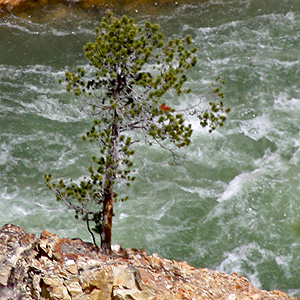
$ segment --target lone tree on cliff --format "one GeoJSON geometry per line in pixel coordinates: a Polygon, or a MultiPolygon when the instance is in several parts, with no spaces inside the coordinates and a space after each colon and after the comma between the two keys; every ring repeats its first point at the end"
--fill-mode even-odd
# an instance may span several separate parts
{"type": "MultiPolygon", "coordinates": [[[[47,187],[55,192],[58,201],[62,201],[70,208],[74,209],[76,218],[81,217],[86,223],[95,243],[95,239],[88,223],[92,222],[96,225],[92,230],[100,235],[102,250],[107,253],[111,253],[111,236],[114,201],[128,199],[123,197],[119,198],[116,192],[116,182],[123,179],[128,186],[135,178],[131,175],[133,150],[131,146],[135,143],[144,142],[150,146],[154,141],[166,149],[167,143],[172,144],[179,148],[189,145],[192,132],[191,125],[184,120],[185,113],[193,112],[198,115],[201,127],[210,127],[210,131],[214,130],[218,125],[222,125],[229,110],[224,107],[222,102],[210,103],[210,111],[200,111],[198,106],[189,107],[185,110],[178,111],[165,104],[171,92],[178,95],[191,92],[183,86],[187,80],[186,71],[197,64],[196,48],[191,48],[191,36],[165,42],[158,25],[147,22],[142,26],[135,24],[133,20],[124,16],[120,19],[115,17],[110,11],[102,20],[100,25],[95,32],[95,41],[85,45],[84,49],[86,58],[90,61],[91,68],[94,72],[92,76],[79,67],[75,73],[66,72],[65,77],[67,84],[66,89],[82,99],[91,110],[94,118],[93,124],[83,139],[97,144],[100,150],[98,155],[92,157],[93,164],[88,168],[89,176],[85,177],[80,183],[59,181],[53,182],[50,175],[45,175],[45,180],[47,187]],[[135,131],[135,139],[128,135],[131,131],[135,131]]],[[[222,97],[221,93],[216,88],[215,93],[222,97]]]]}

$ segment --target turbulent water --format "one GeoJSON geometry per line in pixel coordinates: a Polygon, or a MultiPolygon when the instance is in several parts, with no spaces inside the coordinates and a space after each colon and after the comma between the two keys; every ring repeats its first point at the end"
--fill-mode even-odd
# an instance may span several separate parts
{"type": "MultiPolygon", "coordinates": [[[[136,147],[136,181],[127,191],[130,201],[116,204],[112,242],[128,247],[144,248],[150,253],[156,252],[161,256],[186,261],[193,265],[247,276],[255,286],[270,290],[279,289],[300,297],[300,180],[299,176],[300,166],[300,20],[299,1],[213,0],[202,2],[125,11],[140,23],[148,19],[161,25],[166,37],[181,37],[190,33],[198,50],[199,64],[189,75],[188,85],[193,88],[193,93],[181,99],[181,107],[211,96],[211,83],[217,75],[227,82],[224,87],[226,105],[232,108],[229,118],[224,127],[211,134],[195,125],[192,145],[181,152],[185,157],[185,163],[179,166],[173,165],[171,155],[158,147],[148,148],[142,145],[136,147]]],[[[44,185],[43,174],[47,172],[58,178],[78,178],[86,173],[86,166],[95,150],[79,139],[90,124],[89,116],[83,112],[81,103],[65,92],[64,87],[56,82],[63,76],[65,70],[74,70],[77,65],[87,66],[81,46],[93,38],[93,31],[101,17],[100,12],[88,12],[73,8],[61,7],[22,19],[14,16],[6,16],[0,20],[0,197],[1,204],[0,223],[12,223],[37,234],[46,229],[61,236],[91,240],[84,223],[74,220],[72,212],[66,209],[44,185]]],[[[165,102],[172,106],[172,98],[165,102]]]]}

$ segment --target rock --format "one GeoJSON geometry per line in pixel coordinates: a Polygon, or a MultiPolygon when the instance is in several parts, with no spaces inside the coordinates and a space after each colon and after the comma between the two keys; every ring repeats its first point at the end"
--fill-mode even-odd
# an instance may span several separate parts
{"type": "Polygon", "coordinates": [[[61,238],[44,230],[39,238],[25,232],[22,228],[12,225],[5,225],[0,232],[0,299],[57,300],[166,300],[184,299],[203,300],[209,299],[244,300],[273,300],[294,299],[280,291],[269,292],[257,289],[244,277],[238,277],[236,273],[230,275],[206,269],[196,269],[185,262],[181,262],[160,258],[156,253],[150,256],[143,250],[123,249],[119,246],[115,247],[115,252],[110,256],[105,255],[93,244],[84,242],[79,239],[71,239],[61,238]]]}
{"type": "Polygon", "coordinates": [[[7,224],[2,229],[0,232],[0,299],[2,299],[2,294],[7,295],[13,295],[12,298],[16,299],[27,293],[24,283],[31,281],[31,271],[34,265],[30,265],[31,260],[37,255],[36,247],[37,241],[35,235],[26,233],[22,228],[7,224]]]}
{"type": "Polygon", "coordinates": [[[44,289],[46,297],[49,296],[50,299],[55,299],[70,300],[71,298],[65,285],[64,284],[64,280],[57,275],[56,276],[50,277],[44,277],[42,278],[44,285],[44,289]]]}
{"type": "Polygon", "coordinates": [[[0,0],[0,17],[4,14],[8,13],[9,14],[13,13],[14,14],[23,17],[30,16],[36,12],[38,13],[41,9],[44,14],[46,10],[52,17],[60,19],[64,18],[68,15],[67,12],[70,6],[74,6],[89,10],[92,9],[98,9],[105,10],[108,8],[112,9],[117,6],[121,9],[139,10],[147,7],[157,12],[160,6],[165,5],[177,5],[182,0],[135,0],[121,1],[99,0],[0,0]]]}
{"type": "Polygon", "coordinates": [[[114,271],[114,275],[115,275],[113,283],[113,299],[123,300],[128,299],[134,299],[138,300],[147,299],[154,299],[161,292],[143,283],[141,279],[141,275],[139,271],[131,264],[129,265],[118,266],[114,271]]]}

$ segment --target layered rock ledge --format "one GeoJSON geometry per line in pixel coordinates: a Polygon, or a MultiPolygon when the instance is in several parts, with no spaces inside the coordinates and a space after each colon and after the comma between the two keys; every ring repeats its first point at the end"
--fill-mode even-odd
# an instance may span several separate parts
{"type": "Polygon", "coordinates": [[[25,232],[22,228],[7,224],[0,231],[0,299],[42,299],[65,300],[76,299],[123,300],[127,299],[136,300],[163,300],[180,299],[201,300],[211,299],[226,300],[269,300],[295,299],[280,291],[269,292],[255,288],[245,277],[239,277],[235,274],[231,275],[205,269],[196,269],[186,263],[162,258],[155,254],[148,256],[144,250],[124,249],[116,246],[111,256],[104,255],[92,243],[86,243],[79,239],[60,238],[56,235],[43,230],[40,238],[25,232]]]}

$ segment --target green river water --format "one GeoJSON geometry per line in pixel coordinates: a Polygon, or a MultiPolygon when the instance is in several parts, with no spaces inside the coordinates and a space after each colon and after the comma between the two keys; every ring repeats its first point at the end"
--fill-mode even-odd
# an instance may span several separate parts
{"type": "MultiPolygon", "coordinates": [[[[211,134],[191,120],[195,129],[192,145],[182,150],[186,163],[174,167],[170,155],[158,147],[137,146],[135,162],[137,179],[129,189],[121,188],[129,195],[130,201],[116,204],[113,233],[113,243],[118,243],[125,247],[144,248],[149,254],[155,252],[164,257],[186,261],[192,265],[245,276],[257,287],[269,290],[279,289],[300,298],[300,176],[300,1],[213,0],[201,2],[122,11],[116,10],[117,15],[126,13],[140,22],[147,20],[159,23],[166,37],[181,37],[190,33],[198,50],[199,64],[190,72],[188,85],[194,90],[191,94],[181,98],[181,105],[194,104],[201,99],[212,97],[210,84],[218,75],[227,82],[224,87],[226,105],[232,109],[224,127],[211,134]]],[[[85,11],[78,8],[61,7],[57,9],[50,8],[23,19],[9,14],[0,20],[0,224],[12,223],[38,235],[44,229],[64,237],[78,237],[87,241],[91,240],[84,223],[75,220],[72,211],[67,210],[43,184],[43,174],[47,172],[58,178],[78,178],[86,173],[86,168],[95,149],[80,139],[90,123],[89,116],[81,111],[81,102],[65,92],[64,87],[57,83],[57,79],[63,77],[66,70],[75,70],[76,65],[87,66],[82,49],[83,45],[93,38],[94,28],[102,17],[100,11],[85,11]]],[[[178,105],[171,97],[165,101],[170,105],[178,105]]]]}

